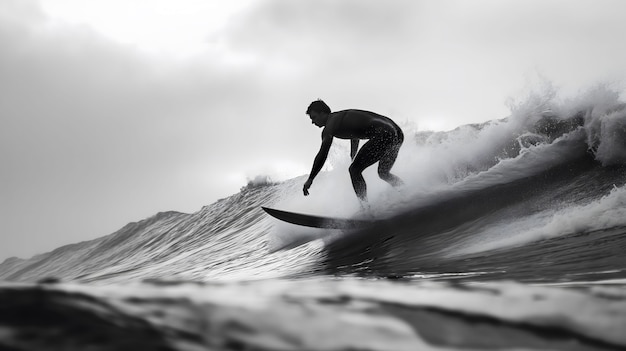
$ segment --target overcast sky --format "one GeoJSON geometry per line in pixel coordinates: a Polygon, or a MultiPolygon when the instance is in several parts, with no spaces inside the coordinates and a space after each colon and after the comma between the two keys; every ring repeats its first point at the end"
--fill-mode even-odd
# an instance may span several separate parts
{"type": "Polygon", "coordinates": [[[562,91],[573,92],[605,81],[622,87],[626,75],[625,2],[618,0],[431,0],[267,0],[0,0],[0,260],[14,255],[26,258],[63,245],[107,235],[127,224],[166,210],[192,212],[238,191],[251,177],[266,173],[280,180],[308,173],[321,138],[304,113],[310,101],[321,97],[335,110],[358,107],[387,115],[401,123],[416,125],[418,129],[444,129],[508,116],[507,99],[517,99],[535,75],[548,80],[562,91]]]}

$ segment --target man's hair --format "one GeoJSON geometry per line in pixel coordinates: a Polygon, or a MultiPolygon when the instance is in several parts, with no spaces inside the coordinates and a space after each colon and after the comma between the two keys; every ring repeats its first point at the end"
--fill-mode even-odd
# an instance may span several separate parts
{"type": "Polygon", "coordinates": [[[306,114],[310,114],[312,112],[324,113],[328,114],[332,113],[330,108],[325,102],[320,99],[317,100],[312,102],[307,109],[306,114]]]}

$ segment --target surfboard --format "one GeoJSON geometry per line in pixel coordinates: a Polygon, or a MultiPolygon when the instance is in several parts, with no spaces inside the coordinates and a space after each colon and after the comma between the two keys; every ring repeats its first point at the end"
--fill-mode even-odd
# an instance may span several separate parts
{"type": "Polygon", "coordinates": [[[371,225],[375,222],[371,220],[351,219],[319,216],[285,211],[265,207],[261,207],[264,211],[273,217],[286,222],[297,225],[317,228],[340,229],[353,229],[371,225]]]}

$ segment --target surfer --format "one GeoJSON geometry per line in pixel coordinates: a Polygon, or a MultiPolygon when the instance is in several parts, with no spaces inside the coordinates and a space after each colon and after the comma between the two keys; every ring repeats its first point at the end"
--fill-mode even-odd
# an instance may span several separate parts
{"type": "Polygon", "coordinates": [[[402,180],[390,171],[395,162],[404,137],[400,127],[389,118],[369,111],[353,109],[332,112],[328,105],[322,99],[311,102],[306,112],[312,123],[321,128],[323,127],[321,148],[315,158],[311,172],[303,188],[303,192],[306,197],[314,179],[320,171],[326,160],[334,137],[351,140],[350,154],[352,161],[349,170],[354,190],[358,198],[362,201],[367,201],[367,188],[362,173],[366,168],[379,161],[378,172],[380,178],[395,187],[403,184],[402,180]],[[358,147],[360,139],[368,139],[359,151],[358,147]]]}

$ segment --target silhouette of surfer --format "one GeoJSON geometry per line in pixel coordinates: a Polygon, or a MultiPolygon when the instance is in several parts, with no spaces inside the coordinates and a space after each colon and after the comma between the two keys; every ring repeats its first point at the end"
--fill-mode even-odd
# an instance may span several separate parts
{"type": "Polygon", "coordinates": [[[379,161],[378,172],[380,178],[395,187],[403,184],[402,180],[390,171],[396,160],[400,148],[404,140],[404,136],[399,126],[387,117],[368,111],[353,109],[332,112],[328,105],[322,99],[311,102],[306,112],[313,124],[323,129],[321,147],[315,158],[311,172],[303,188],[303,192],[306,197],[314,179],[320,171],[326,160],[334,137],[351,140],[351,147],[350,154],[352,161],[349,170],[354,190],[358,198],[363,202],[367,202],[367,186],[362,174],[365,169],[379,161]],[[359,151],[358,147],[360,139],[368,139],[359,151]]]}

